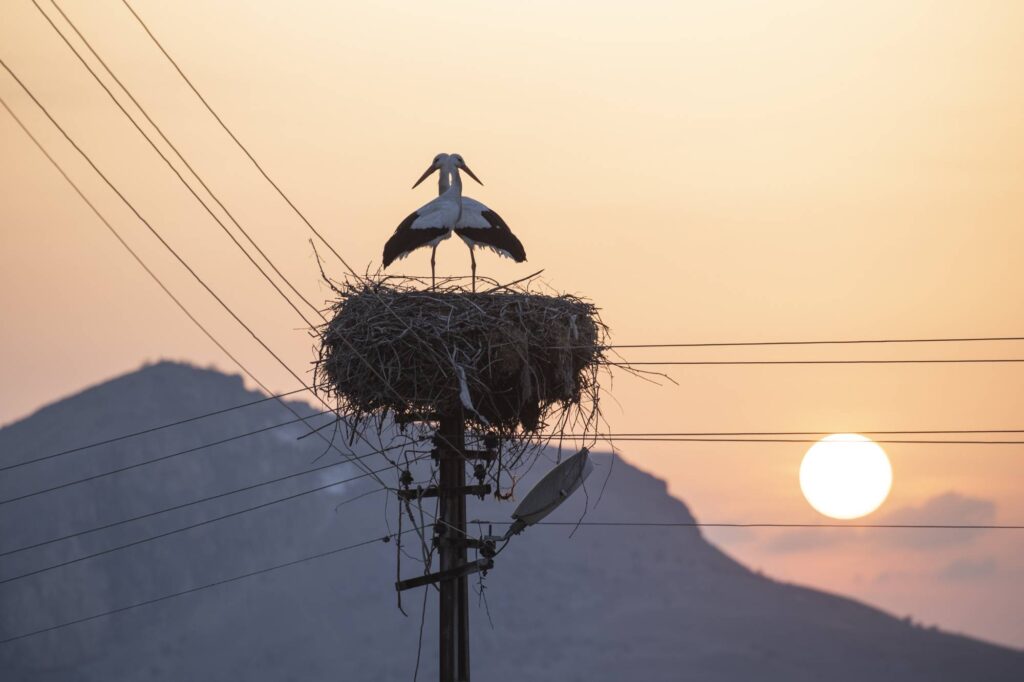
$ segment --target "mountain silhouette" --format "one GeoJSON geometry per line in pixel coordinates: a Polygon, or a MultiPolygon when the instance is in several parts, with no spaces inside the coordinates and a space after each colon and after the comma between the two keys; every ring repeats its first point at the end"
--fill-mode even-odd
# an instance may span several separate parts
{"type": "MultiPolygon", "coordinates": [[[[483,582],[486,600],[472,595],[472,666],[477,680],[675,681],[1024,680],[1024,653],[910,623],[849,599],[773,580],[749,570],[706,541],[697,528],[550,526],[533,527],[511,541],[483,582]]],[[[0,645],[0,679],[9,682],[196,680],[412,680],[425,593],[427,606],[419,678],[436,677],[436,594],[431,588],[402,593],[403,616],[396,603],[396,542],[372,544],[254,577],[0,645]]],[[[0,640],[331,549],[377,538],[398,529],[398,507],[383,495],[368,477],[0,585],[0,640]]],[[[337,466],[0,558],[1,580],[361,474],[315,437],[297,439],[309,429],[294,424],[0,505],[0,552],[335,462],[337,466]]],[[[162,361],[68,397],[0,430],[0,467],[265,397],[246,389],[238,376],[162,361]]],[[[1,472],[0,501],[288,421],[296,417],[273,400],[1,472]]],[[[668,494],[664,482],[606,454],[596,456],[597,469],[587,485],[550,519],[575,522],[588,507],[587,521],[694,521],[685,505],[668,494]]],[[[469,519],[507,520],[515,503],[470,499],[469,519]]],[[[417,575],[421,545],[415,535],[404,535],[402,577],[417,575]]],[[[520,494],[551,465],[543,456],[519,485],[520,494]]],[[[298,399],[290,404],[305,417],[321,411],[298,399]]],[[[397,485],[394,469],[379,474],[388,485],[397,485]]],[[[374,469],[388,467],[383,457],[365,459],[374,469]]]]}

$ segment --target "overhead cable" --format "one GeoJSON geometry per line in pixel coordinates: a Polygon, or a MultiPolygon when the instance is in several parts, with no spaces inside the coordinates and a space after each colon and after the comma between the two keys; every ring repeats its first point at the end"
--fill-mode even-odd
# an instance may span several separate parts
{"type": "Polygon", "coordinates": [[[146,23],[126,0],[122,0],[125,6],[159,50],[163,54],[204,106],[260,173],[311,231],[332,253],[355,278],[361,278],[358,274],[285,193],[277,183],[271,178],[267,172],[248,149],[214,109],[157,38],[146,23]]]}
{"type": "Polygon", "coordinates": [[[390,533],[382,537],[378,537],[326,551],[302,557],[298,559],[237,575],[158,597],[137,602],[121,607],[17,635],[0,640],[0,645],[5,644],[119,613],[230,583],[345,552],[379,542],[388,542],[392,539],[413,531],[413,528],[397,533],[390,533]]]}
{"type": "Polygon", "coordinates": [[[388,471],[391,467],[385,467],[380,469],[315,487],[286,496],[277,498],[252,506],[217,516],[155,535],[119,545],[6,578],[0,579],[0,585],[6,584],[95,558],[198,528],[230,518],[235,517],[308,495],[376,474],[388,471]]]}
{"type": "MultiPolygon", "coordinates": [[[[189,423],[285,397],[314,390],[310,388],[301,388],[296,390],[272,395],[244,403],[239,404],[141,430],[124,434],[30,459],[10,464],[0,467],[0,472],[44,461],[58,457],[148,434],[165,429],[189,423]]],[[[5,107],[6,104],[0,101],[5,107]]]]}

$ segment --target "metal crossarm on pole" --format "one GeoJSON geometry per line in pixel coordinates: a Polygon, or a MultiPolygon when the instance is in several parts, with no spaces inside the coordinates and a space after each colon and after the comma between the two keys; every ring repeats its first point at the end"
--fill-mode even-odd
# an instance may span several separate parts
{"type": "MultiPolygon", "coordinates": [[[[436,486],[427,486],[429,487],[403,490],[396,492],[401,500],[415,500],[423,498],[434,497],[440,496],[440,488],[436,486]]],[[[452,495],[470,495],[482,497],[491,493],[492,491],[490,484],[481,484],[479,485],[465,485],[449,491],[452,495]]]]}
{"type": "Polygon", "coordinates": [[[493,568],[493,559],[482,558],[447,571],[442,571],[431,573],[405,580],[400,580],[395,583],[397,591],[403,591],[432,584],[446,580],[458,579],[475,573],[493,568]]]}

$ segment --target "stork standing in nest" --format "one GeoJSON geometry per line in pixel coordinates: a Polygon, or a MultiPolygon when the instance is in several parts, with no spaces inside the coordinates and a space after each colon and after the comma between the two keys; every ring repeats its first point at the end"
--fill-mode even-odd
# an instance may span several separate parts
{"type": "Polygon", "coordinates": [[[475,247],[480,246],[492,249],[499,255],[521,262],[526,260],[524,247],[496,212],[477,200],[461,196],[462,184],[459,169],[465,170],[477,183],[483,184],[469,168],[460,154],[437,154],[431,165],[415,184],[414,188],[435,171],[439,171],[439,197],[425,205],[405,219],[385,245],[384,254],[384,268],[396,259],[403,258],[417,248],[431,246],[432,287],[435,281],[435,259],[437,245],[454,231],[468,247],[471,255],[472,287],[474,292],[476,274],[475,247]]]}
{"type": "MultiPolygon", "coordinates": [[[[452,184],[435,199],[421,207],[404,219],[386,243],[383,252],[383,266],[386,268],[397,259],[404,258],[416,249],[427,246],[431,247],[431,261],[432,287],[435,286],[436,249],[439,243],[450,237],[462,213],[462,183],[453,159],[446,154],[439,154],[413,186],[414,189],[435,171],[440,170],[446,174],[454,172],[452,184]]],[[[471,177],[476,178],[463,161],[462,167],[471,177]]]]}
{"type": "MultiPolygon", "coordinates": [[[[454,231],[469,248],[471,257],[472,277],[472,287],[475,292],[476,265],[474,247],[479,246],[491,249],[500,256],[507,257],[518,263],[525,262],[526,258],[524,247],[505,222],[501,216],[481,202],[469,197],[463,196],[462,201],[462,213],[454,231]]],[[[442,172],[439,179],[439,195],[448,190],[449,180],[446,173],[442,172]]],[[[459,164],[463,160],[459,154],[452,154],[451,158],[457,160],[451,168],[451,175],[457,179],[459,164]]],[[[480,185],[484,184],[469,173],[480,185]]]]}

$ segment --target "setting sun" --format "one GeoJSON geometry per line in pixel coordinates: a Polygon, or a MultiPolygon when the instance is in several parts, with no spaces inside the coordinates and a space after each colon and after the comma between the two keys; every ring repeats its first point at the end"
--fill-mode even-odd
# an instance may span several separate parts
{"type": "Polygon", "coordinates": [[[851,519],[864,516],[876,510],[887,499],[892,483],[892,470],[888,457],[882,448],[868,438],[854,434],[834,434],[824,438],[810,448],[804,457],[800,469],[800,485],[805,498],[814,509],[827,516],[838,519],[851,519]]]}

